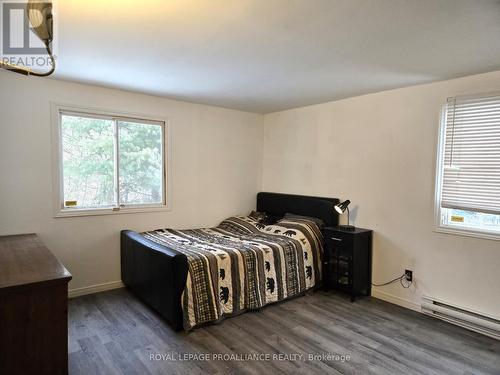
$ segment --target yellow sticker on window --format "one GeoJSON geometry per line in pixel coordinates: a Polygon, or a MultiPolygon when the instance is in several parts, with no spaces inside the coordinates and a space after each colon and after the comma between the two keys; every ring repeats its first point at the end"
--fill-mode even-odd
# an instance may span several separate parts
{"type": "Polygon", "coordinates": [[[65,201],[65,206],[68,207],[73,207],[77,206],[77,201],[75,200],[67,200],[69,201],[65,201]]]}
{"type": "Polygon", "coordinates": [[[451,221],[454,222],[458,222],[463,223],[464,221],[464,217],[462,216],[452,215],[451,217],[451,221]]]}

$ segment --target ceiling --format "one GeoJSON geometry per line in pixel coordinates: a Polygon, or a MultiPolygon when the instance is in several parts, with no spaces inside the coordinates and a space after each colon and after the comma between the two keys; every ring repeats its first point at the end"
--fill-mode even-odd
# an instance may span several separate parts
{"type": "Polygon", "coordinates": [[[58,57],[57,78],[106,86],[194,102],[260,113],[266,113],[384,90],[500,69],[500,0],[142,0],[58,0],[56,4],[56,32],[59,37],[56,53],[58,57]]]}

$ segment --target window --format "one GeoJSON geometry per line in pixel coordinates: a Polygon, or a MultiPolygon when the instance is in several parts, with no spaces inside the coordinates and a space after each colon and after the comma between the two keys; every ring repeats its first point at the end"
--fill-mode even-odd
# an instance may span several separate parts
{"type": "Polygon", "coordinates": [[[81,112],[58,107],[57,112],[57,175],[58,192],[57,203],[57,216],[68,216],[81,214],[114,213],[121,211],[133,212],[139,209],[166,208],[165,130],[165,122],[148,120],[90,112],[81,112]]]}
{"type": "Polygon", "coordinates": [[[492,238],[500,238],[500,93],[482,96],[450,98],[443,111],[438,156],[437,181],[436,198],[437,196],[436,213],[438,231],[476,235],[492,238]]]}

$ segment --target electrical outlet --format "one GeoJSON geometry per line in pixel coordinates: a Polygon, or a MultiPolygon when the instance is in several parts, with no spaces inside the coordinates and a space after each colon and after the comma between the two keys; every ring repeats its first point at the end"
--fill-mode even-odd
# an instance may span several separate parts
{"type": "Polygon", "coordinates": [[[413,274],[412,270],[410,270],[406,269],[405,272],[405,277],[407,281],[412,282],[413,278],[413,277],[412,273],[413,274]]]}

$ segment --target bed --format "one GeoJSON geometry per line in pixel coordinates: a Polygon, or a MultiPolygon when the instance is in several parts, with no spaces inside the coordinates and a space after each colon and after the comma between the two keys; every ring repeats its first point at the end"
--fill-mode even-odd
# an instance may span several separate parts
{"type": "Polygon", "coordinates": [[[321,219],[326,226],[338,225],[338,217],[334,209],[339,199],[262,192],[257,195],[256,213],[246,216],[237,216],[226,219],[218,227],[186,230],[160,229],[141,233],[125,230],[121,232],[121,266],[123,283],[137,296],[161,315],[175,330],[190,329],[205,324],[216,322],[224,318],[303,294],[306,290],[316,288],[321,282],[322,237],[316,225],[305,219],[284,217],[285,213],[321,219]],[[272,222],[264,222],[272,217],[272,222]]]}

